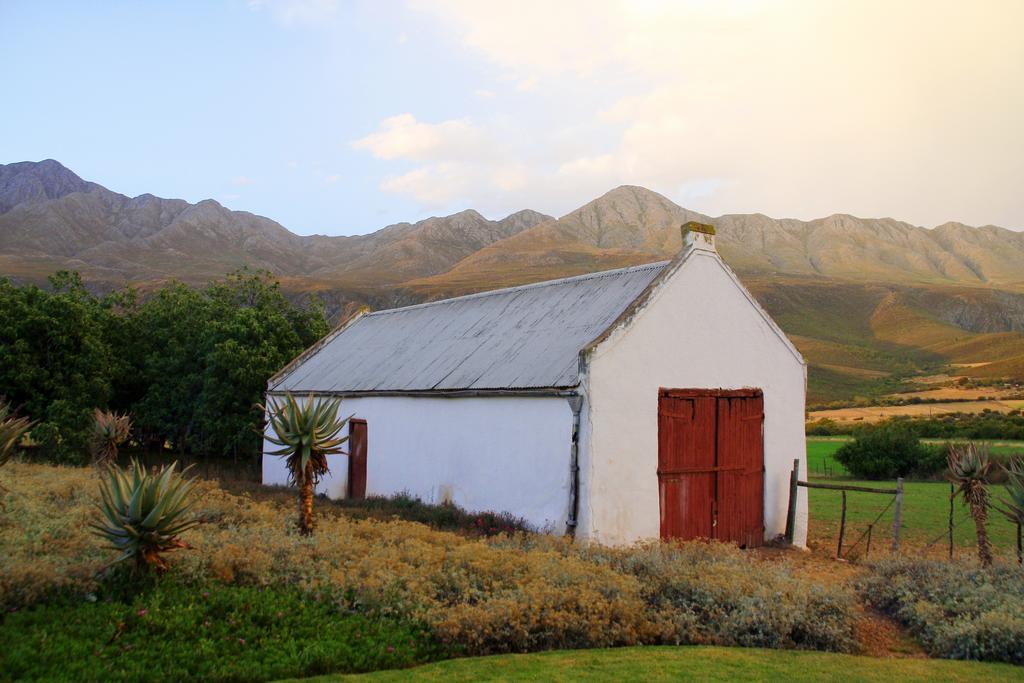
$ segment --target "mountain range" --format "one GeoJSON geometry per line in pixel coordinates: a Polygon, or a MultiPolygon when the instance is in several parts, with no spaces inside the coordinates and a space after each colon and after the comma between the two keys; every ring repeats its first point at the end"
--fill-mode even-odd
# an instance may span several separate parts
{"type": "Polygon", "coordinates": [[[80,271],[87,282],[100,289],[135,284],[145,288],[173,278],[199,285],[244,265],[272,271],[290,293],[318,292],[339,318],[358,304],[381,308],[515,284],[647,262],[671,256],[681,248],[679,225],[689,219],[716,225],[721,254],[791,336],[812,363],[811,394],[820,400],[871,392],[888,379],[948,362],[974,365],[966,372],[989,377],[1024,375],[1024,234],[994,226],[971,227],[957,222],[926,228],[887,218],[865,219],[843,214],[807,221],[744,213],[712,217],[682,208],[659,194],[638,186],[620,186],[558,219],[527,209],[491,221],[472,209],[413,223],[397,223],[363,236],[300,236],[268,218],[228,209],[212,199],[194,203],[146,194],[131,198],[84,180],[55,160],[0,165],[0,275],[37,283],[61,267],[80,271]]]}

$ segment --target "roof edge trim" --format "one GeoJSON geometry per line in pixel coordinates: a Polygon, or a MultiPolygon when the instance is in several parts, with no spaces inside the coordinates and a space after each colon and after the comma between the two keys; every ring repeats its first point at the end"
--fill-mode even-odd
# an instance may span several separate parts
{"type": "Polygon", "coordinates": [[[560,284],[568,282],[600,278],[630,272],[636,272],[664,266],[672,262],[667,260],[663,260],[628,267],[599,271],[561,278],[490,290],[454,297],[394,308],[378,310],[365,315],[370,316],[379,316],[404,311],[428,307],[458,301],[467,300],[560,284]]]}
{"type": "Polygon", "coordinates": [[[800,364],[806,368],[807,362],[786,335],[746,288],[735,273],[722,259],[718,253],[690,247],[675,257],[648,285],[606,329],[580,351],[581,358],[588,354],[612,335],[618,329],[629,325],[640,309],[644,307],[662,283],[673,276],[695,254],[714,259],[742,294],[800,364]]]}
{"type": "Polygon", "coordinates": [[[305,349],[276,373],[270,377],[267,383],[268,393],[272,393],[273,388],[278,385],[294,372],[298,367],[321,350],[336,337],[369,313],[364,309],[360,309],[357,313],[309,347],[305,349]]]}
{"type": "Polygon", "coordinates": [[[515,389],[445,389],[423,390],[366,390],[344,391],[284,391],[268,390],[267,394],[271,396],[282,396],[289,393],[296,395],[309,394],[342,398],[381,397],[461,398],[486,397],[515,397],[528,398],[551,397],[571,397],[579,395],[575,386],[570,387],[550,387],[515,389]]]}

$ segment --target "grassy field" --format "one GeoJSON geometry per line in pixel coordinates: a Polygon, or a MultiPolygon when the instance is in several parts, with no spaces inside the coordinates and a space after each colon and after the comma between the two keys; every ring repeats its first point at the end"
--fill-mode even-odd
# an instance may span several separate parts
{"type": "MultiPolygon", "coordinates": [[[[944,482],[906,482],[904,491],[902,541],[912,546],[925,546],[941,536],[948,528],[950,485],[944,482]]],[[[835,452],[849,439],[845,437],[808,437],[808,468],[812,479],[840,477],[844,483],[880,488],[894,487],[896,482],[876,482],[848,480],[846,471],[834,458],[835,452]]],[[[810,540],[819,544],[834,543],[838,536],[841,511],[841,491],[810,489],[810,540]]],[[[848,548],[889,504],[892,496],[851,492],[848,496],[846,544],[848,548]]],[[[989,533],[998,553],[1008,555],[1015,552],[1016,528],[998,514],[991,514],[989,521],[989,533]]],[[[954,507],[954,544],[960,553],[972,553],[975,540],[975,531],[966,509],[957,501],[954,507]]],[[[887,551],[892,539],[893,510],[890,506],[878,521],[872,536],[872,555],[877,549],[887,551]]],[[[1012,442],[994,442],[991,446],[992,452],[1004,455],[1022,454],[1024,443],[1012,442]]],[[[930,549],[936,553],[945,553],[948,546],[944,536],[930,549]]],[[[865,540],[854,551],[854,556],[864,551],[865,540]]],[[[999,496],[1002,487],[995,486],[993,491],[999,496]]]]}
{"type": "MultiPolygon", "coordinates": [[[[835,460],[834,454],[844,443],[851,441],[852,437],[845,436],[825,437],[808,436],[807,441],[807,448],[808,468],[811,477],[848,476],[847,472],[843,466],[835,460]]],[[[1018,441],[1005,440],[987,442],[991,453],[1001,459],[1024,456],[1024,442],[1018,441]]],[[[946,441],[939,439],[923,439],[927,443],[940,444],[946,441]]]]}
{"type": "Polygon", "coordinates": [[[929,417],[955,413],[981,413],[987,410],[994,412],[1007,413],[1019,409],[1019,400],[993,400],[957,401],[885,406],[872,406],[817,410],[810,412],[808,419],[812,421],[823,419],[827,419],[842,423],[855,422],[859,424],[876,422],[893,417],[929,417]]]}
{"type": "Polygon", "coordinates": [[[724,681],[743,680],[838,681],[975,681],[1020,681],[1022,676],[1021,668],[1006,664],[989,664],[929,659],[886,659],[796,651],[710,647],[636,647],[583,651],[559,651],[521,655],[508,655],[444,661],[412,669],[351,676],[324,676],[314,681],[535,681],[617,680],[622,681],[678,680],[724,681]]]}

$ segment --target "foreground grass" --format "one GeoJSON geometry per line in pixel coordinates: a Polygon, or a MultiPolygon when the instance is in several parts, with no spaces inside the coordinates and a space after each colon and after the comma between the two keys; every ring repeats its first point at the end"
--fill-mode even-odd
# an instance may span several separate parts
{"type": "Polygon", "coordinates": [[[311,599],[293,588],[260,589],[211,585],[200,588],[165,582],[141,590],[115,589],[82,596],[70,595],[45,604],[9,613],[0,620],[0,680],[174,680],[265,681],[290,676],[330,672],[357,672],[409,666],[450,656],[450,652],[433,641],[420,625],[397,618],[385,618],[355,613],[332,601],[311,599]]]}
{"type": "Polygon", "coordinates": [[[1013,665],[921,659],[884,659],[810,652],[710,647],[634,647],[583,651],[560,651],[523,655],[508,655],[446,661],[401,671],[385,671],[359,676],[324,676],[315,681],[535,681],[615,680],[620,681],[679,680],[720,681],[747,680],[836,681],[985,681],[1020,681],[1022,671],[1013,665]]]}

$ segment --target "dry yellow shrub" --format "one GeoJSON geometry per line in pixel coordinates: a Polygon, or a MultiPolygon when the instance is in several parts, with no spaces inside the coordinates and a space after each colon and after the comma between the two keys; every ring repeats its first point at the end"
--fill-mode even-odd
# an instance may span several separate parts
{"type": "MultiPolygon", "coordinates": [[[[461,645],[467,653],[522,651],[560,647],[597,647],[646,643],[700,642],[848,650],[853,647],[853,601],[848,591],[826,592],[793,574],[782,562],[761,562],[735,548],[714,544],[649,544],[621,550],[573,543],[561,538],[529,534],[475,540],[410,522],[356,519],[340,514],[321,514],[315,537],[302,537],[295,528],[293,507],[231,494],[204,482],[195,511],[205,522],[183,536],[194,548],[170,554],[171,576],[190,582],[218,581],[229,584],[298,586],[319,597],[421,619],[443,640],[461,645]]],[[[0,471],[6,512],[0,512],[0,607],[25,606],[58,588],[92,589],[103,566],[114,558],[86,529],[99,488],[94,470],[15,463],[0,471]]]]}

